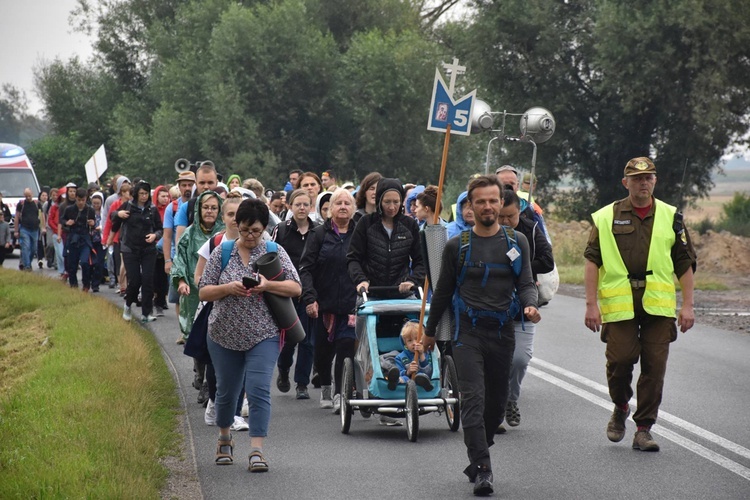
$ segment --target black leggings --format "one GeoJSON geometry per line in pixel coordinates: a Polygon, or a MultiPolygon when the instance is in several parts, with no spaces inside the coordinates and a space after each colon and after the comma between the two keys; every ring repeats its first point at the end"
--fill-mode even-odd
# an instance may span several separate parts
{"type": "Polygon", "coordinates": [[[169,288],[169,276],[164,272],[165,261],[163,253],[158,252],[155,260],[154,277],[154,302],[156,306],[165,309],[167,308],[167,296],[169,288]]]}
{"type": "Polygon", "coordinates": [[[128,306],[136,302],[139,290],[142,286],[142,312],[143,316],[151,315],[153,309],[154,285],[153,276],[156,254],[155,249],[149,249],[149,251],[129,252],[123,252],[121,253],[125,266],[127,278],[127,291],[125,301],[128,306]]]}
{"type": "Polygon", "coordinates": [[[344,359],[348,357],[353,359],[355,352],[355,338],[341,338],[329,343],[328,334],[321,321],[316,324],[316,332],[314,356],[314,361],[317,372],[319,374],[321,386],[331,386],[331,367],[335,356],[334,380],[335,380],[334,394],[339,394],[341,390],[341,383],[344,359]]]}

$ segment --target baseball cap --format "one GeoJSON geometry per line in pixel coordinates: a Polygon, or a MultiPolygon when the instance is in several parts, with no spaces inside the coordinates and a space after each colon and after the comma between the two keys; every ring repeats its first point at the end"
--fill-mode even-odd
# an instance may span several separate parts
{"type": "Polygon", "coordinates": [[[514,173],[516,175],[518,175],[518,172],[516,168],[511,165],[504,165],[495,170],[495,174],[498,174],[503,171],[510,171],[514,173]]]}
{"type": "Polygon", "coordinates": [[[194,172],[190,171],[187,171],[179,173],[177,180],[176,178],[176,183],[178,183],[182,181],[187,181],[195,183],[196,181],[196,177],[194,172]]]}
{"type": "Polygon", "coordinates": [[[652,160],[647,157],[638,157],[630,160],[626,165],[624,169],[624,176],[631,176],[645,174],[656,174],[656,167],[652,160]]]}

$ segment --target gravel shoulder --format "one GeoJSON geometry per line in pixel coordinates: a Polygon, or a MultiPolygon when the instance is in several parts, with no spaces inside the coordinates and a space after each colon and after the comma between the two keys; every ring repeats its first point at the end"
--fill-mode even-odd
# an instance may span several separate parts
{"type": "MultiPolygon", "coordinates": [[[[736,277],[726,277],[740,288],[719,291],[713,290],[695,290],[694,295],[696,323],[709,325],[713,327],[740,333],[750,334],[750,294],[750,283],[745,283],[750,280],[746,278],[738,282],[736,277]]],[[[571,297],[585,298],[585,293],[583,285],[560,284],[558,293],[571,297]]]]}

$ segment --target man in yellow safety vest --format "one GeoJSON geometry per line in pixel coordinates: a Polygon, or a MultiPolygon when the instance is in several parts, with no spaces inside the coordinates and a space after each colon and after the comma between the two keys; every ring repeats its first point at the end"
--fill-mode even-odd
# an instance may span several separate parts
{"type": "Polygon", "coordinates": [[[625,423],[630,413],[629,401],[633,395],[631,384],[634,365],[640,360],[641,373],[638,381],[637,408],[633,418],[637,426],[632,448],[644,451],[658,451],[659,447],[649,431],[656,420],[662,394],[670,343],[677,338],[677,325],[683,333],[694,325],[693,296],[693,275],[696,265],[695,253],[681,215],[675,208],[653,197],[656,180],[656,168],[651,158],[639,157],[630,160],[625,167],[622,182],[629,196],[592,213],[594,223],[585,252],[586,327],[595,332],[601,328],[601,340],[606,343],[607,375],[610,396],[615,407],[607,427],[607,437],[614,442],[620,442],[625,434],[625,423]],[[682,291],[682,304],[678,315],[673,274],[678,277],[682,291]]]}

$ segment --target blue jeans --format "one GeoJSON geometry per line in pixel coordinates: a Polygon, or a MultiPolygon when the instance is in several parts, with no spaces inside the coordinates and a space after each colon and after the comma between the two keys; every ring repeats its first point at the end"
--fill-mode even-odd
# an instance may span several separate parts
{"type": "Polygon", "coordinates": [[[93,289],[98,289],[101,284],[105,283],[106,276],[105,261],[106,252],[103,248],[101,242],[92,244],[92,253],[91,257],[92,267],[91,271],[92,275],[92,280],[91,284],[93,289]]]}
{"type": "Polygon", "coordinates": [[[244,385],[249,404],[249,436],[254,437],[263,437],[267,436],[271,413],[270,389],[273,372],[279,353],[279,337],[264,340],[247,351],[238,351],[225,348],[214,342],[209,335],[206,340],[215,371],[217,388],[215,404],[217,426],[221,428],[230,427],[234,421],[237,402],[244,385]]]}
{"type": "Polygon", "coordinates": [[[508,400],[515,402],[519,400],[522,381],[527,371],[528,366],[533,354],[533,339],[536,327],[531,321],[525,320],[523,324],[523,329],[520,321],[514,321],[515,341],[515,346],[510,375],[508,400]]]}
{"type": "Polygon", "coordinates": [[[71,287],[78,287],[77,272],[79,264],[81,268],[83,285],[84,288],[89,288],[91,284],[91,268],[90,261],[91,251],[90,240],[86,237],[79,237],[80,239],[73,241],[72,235],[68,235],[68,241],[65,248],[66,256],[65,262],[66,262],[69,283],[71,287]]]}
{"type": "Polygon", "coordinates": [[[30,230],[21,226],[19,230],[21,249],[21,262],[25,269],[32,269],[32,258],[37,250],[39,234],[39,230],[37,229],[30,230]]]}

